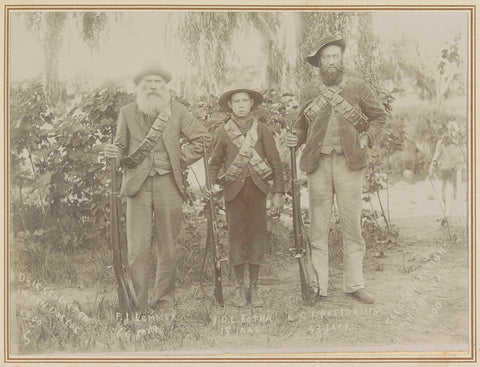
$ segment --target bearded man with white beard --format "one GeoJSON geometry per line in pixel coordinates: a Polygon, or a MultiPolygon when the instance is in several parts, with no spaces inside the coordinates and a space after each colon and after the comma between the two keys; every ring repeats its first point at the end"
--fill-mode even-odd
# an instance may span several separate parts
{"type": "Polygon", "coordinates": [[[175,276],[176,272],[175,253],[175,241],[181,227],[183,194],[182,171],[202,157],[204,142],[208,147],[212,139],[205,127],[187,111],[183,105],[172,101],[167,85],[173,76],[158,64],[145,68],[135,75],[134,80],[136,87],[136,101],[121,108],[118,119],[116,133],[113,144],[107,144],[104,149],[106,158],[115,158],[125,169],[120,195],[127,197],[126,227],[128,250],[128,263],[139,306],[138,312],[145,313],[148,309],[148,282],[150,250],[152,242],[152,221],[155,226],[157,240],[157,253],[156,276],[151,303],[152,309],[169,308],[175,306],[175,276]],[[187,139],[188,143],[180,149],[180,135],[187,139]]]}
{"type": "Polygon", "coordinates": [[[319,81],[302,89],[300,97],[301,107],[295,125],[295,134],[286,134],[285,144],[290,147],[299,147],[305,143],[300,162],[300,169],[307,173],[308,181],[310,216],[310,234],[312,263],[318,275],[319,284],[318,299],[323,300],[327,295],[329,269],[328,256],[328,239],[334,196],[337,204],[343,239],[344,268],[343,291],[360,302],[369,304],[374,302],[373,297],[366,291],[363,273],[363,259],[366,250],[361,228],[362,190],[368,158],[367,147],[372,147],[376,137],[382,129],[387,117],[386,111],[373,92],[364,81],[356,78],[344,78],[343,54],[347,44],[344,39],[328,35],[321,40],[318,48],[307,57],[307,62],[319,69],[319,81]]]}

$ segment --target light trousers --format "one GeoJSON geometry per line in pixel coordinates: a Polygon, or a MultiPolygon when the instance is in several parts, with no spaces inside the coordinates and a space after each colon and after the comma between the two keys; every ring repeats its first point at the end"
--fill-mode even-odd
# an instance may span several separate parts
{"type": "Polygon", "coordinates": [[[343,290],[348,293],[354,292],[365,287],[363,272],[363,260],[366,248],[361,229],[362,191],[365,169],[353,170],[348,167],[344,155],[332,153],[327,155],[321,154],[318,168],[312,173],[308,175],[309,201],[311,222],[310,227],[310,239],[312,247],[312,263],[318,274],[320,290],[320,295],[327,296],[329,270],[328,247],[328,238],[331,221],[334,194],[337,203],[343,239],[343,257],[344,263],[343,290]]]}
{"type": "Polygon", "coordinates": [[[148,302],[148,290],[150,249],[152,242],[152,223],[156,227],[157,244],[156,249],[157,255],[155,283],[153,289],[152,306],[158,301],[166,303],[170,306],[174,306],[176,265],[175,254],[175,241],[180,231],[182,222],[182,197],[174,180],[173,174],[149,176],[142,185],[140,191],[135,195],[127,198],[127,209],[126,228],[128,248],[128,261],[141,312],[147,311],[148,302]]]}

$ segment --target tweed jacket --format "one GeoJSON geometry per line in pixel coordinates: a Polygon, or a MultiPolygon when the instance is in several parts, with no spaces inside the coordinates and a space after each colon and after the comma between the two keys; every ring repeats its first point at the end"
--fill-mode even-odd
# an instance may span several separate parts
{"type": "MultiPolygon", "coordinates": [[[[258,174],[248,162],[244,169],[234,182],[225,184],[223,188],[225,201],[229,201],[233,200],[242,188],[248,175],[250,175],[256,186],[266,194],[269,192],[278,193],[282,193],[285,191],[283,170],[278,150],[272,134],[264,124],[259,123],[257,128],[258,138],[254,147],[260,157],[265,158],[272,169],[273,177],[273,184],[271,188],[269,183],[258,174]]],[[[213,183],[216,180],[219,172],[222,167],[226,170],[232,163],[237,155],[239,150],[229,137],[223,126],[217,129],[211,151],[209,162],[209,173],[213,183]]]]}
{"type": "MultiPolygon", "coordinates": [[[[305,147],[300,160],[300,169],[308,174],[315,171],[319,163],[320,151],[319,147],[324,139],[332,109],[328,107],[318,113],[313,122],[309,122],[304,114],[305,110],[320,93],[320,84],[311,84],[302,89],[300,97],[301,108],[296,120],[295,129],[299,141],[297,147],[305,142],[305,147]]],[[[382,129],[387,117],[386,111],[373,92],[364,81],[356,78],[349,78],[342,83],[340,95],[351,105],[365,115],[369,122],[369,127],[365,133],[368,137],[370,148],[375,141],[375,138],[382,129]]],[[[361,169],[367,165],[367,149],[360,148],[360,135],[349,122],[338,116],[339,131],[347,166],[352,169],[361,169]]]]}
{"type": "MultiPolygon", "coordinates": [[[[171,115],[163,132],[163,138],[172,168],[175,181],[179,190],[183,195],[182,170],[202,157],[203,153],[203,138],[207,147],[211,144],[212,139],[205,127],[187,111],[184,106],[175,102],[171,102],[171,115]],[[181,134],[188,142],[181,150],[180,143],[181,134]]],[[[114,144],[120,148],[122,156],[127,156],[144,140],[149,130],[136,103],[135,101],[121,108],[118,119],[117,128],[114,144]]],[[[138,166],[132,169],[126,169],[122,182],[121,195],[132,196],[136,194],[149,174],[153,163],[153,150],[138,166]]]]}

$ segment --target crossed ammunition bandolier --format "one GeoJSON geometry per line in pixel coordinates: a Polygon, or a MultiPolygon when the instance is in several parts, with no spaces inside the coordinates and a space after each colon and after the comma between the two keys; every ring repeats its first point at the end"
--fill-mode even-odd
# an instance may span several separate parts
{"type": "Polygon", "coordinates": [[[148,154],[152,151],[154,147],[158,142],[162,134],[165,127],[170,116],[165,112],[160,112],[157,116],[155,120],[147,134],[144,140],[135,148],[133,152],[126,157],[121,160],[121,165],[127,168],[134,168],[143,161],[148,154]]]}
{"type": "MultiPolygon", "coordinates": [[[[227,183],[233,182],[242,172],[248,162],[256,172],[264,179],[268,179],[272,174],[272,170],[268,164],[258,153],[254,147],[258,139],[258,122],[255,118],[251,128],[244,137],[237,125],[230,119],[225,125],[225,129],[229,137],[239,150],[239,152],[234,160],[225,173],[222,178],[227,183]]],[[[121,160],[121,165],[127,168],[134,168],[143,161],[148,154],[152,150],[159,140],[167,123],[169,116],[166,112],[160,112],[157,116],[145,138],[129,155],[121,160]]]]}
{"type": "Polygon", "coordinates": [[[220,181],[224,179],[227,184],[235,181],[238,176],[242,173],[247,163],[249,163],[256,172],[266,181],[272,174],[272,170],[269,165],[257,152],[254,147],[258,139],[258,122],[255,118],[250,129],[245,137],[233,120],[229,119],[224,128],[227,134],[239,151],[237,155],[222,177],[219,178],[220,181]]]}
{"type": "Polygon", "coordinates": [[[326,86],[322,86],[320,90],[320,94],[315,98],[305,110],[304,113],[307,118],[310,122],[313,122],[318,113],[329,107],[333,109],[337,115],[350,123],[360,133],[368,129],[368,122],[365,116],[336,92],[341,92],[341,88],[327,88],[326,86]]]}

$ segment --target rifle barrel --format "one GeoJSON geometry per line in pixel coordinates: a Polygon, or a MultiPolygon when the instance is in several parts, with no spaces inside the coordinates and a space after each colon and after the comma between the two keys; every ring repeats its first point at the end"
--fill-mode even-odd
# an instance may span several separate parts
{"type": "Polygon", "coordinates": [[[301,224],[300,221],[301,211],[299,199],[297,172],[296,161],[296,151],[294,147],[290,147],[291,173],[291,183],[292,205],[293,227],[294,231],[295,245],[297,252],[302,249],[302,245],[300,242],[300,228],[301,224]]]}
{"type": "Polygon", "coordinates": [[[203,153],[205,176],[205,184],[206,188],[210,194],[209,199],[207,204],[208,208],[207,230],[211,235],[207,237],[207,252],[208,246],[211,246],[212,250],[215,277],[214,282],[215,282],[214,297],[218,304],[222,307],[224,306],[223,291],[221,280],[221,267],[220,260],[217,253],[217,246],[220,245],[215,211],[214,200],[213,196],[211,192],[212,186],[210,176],[209,174],[207,149],[206,148],[205,141],[203,141],[203,153]]]}

